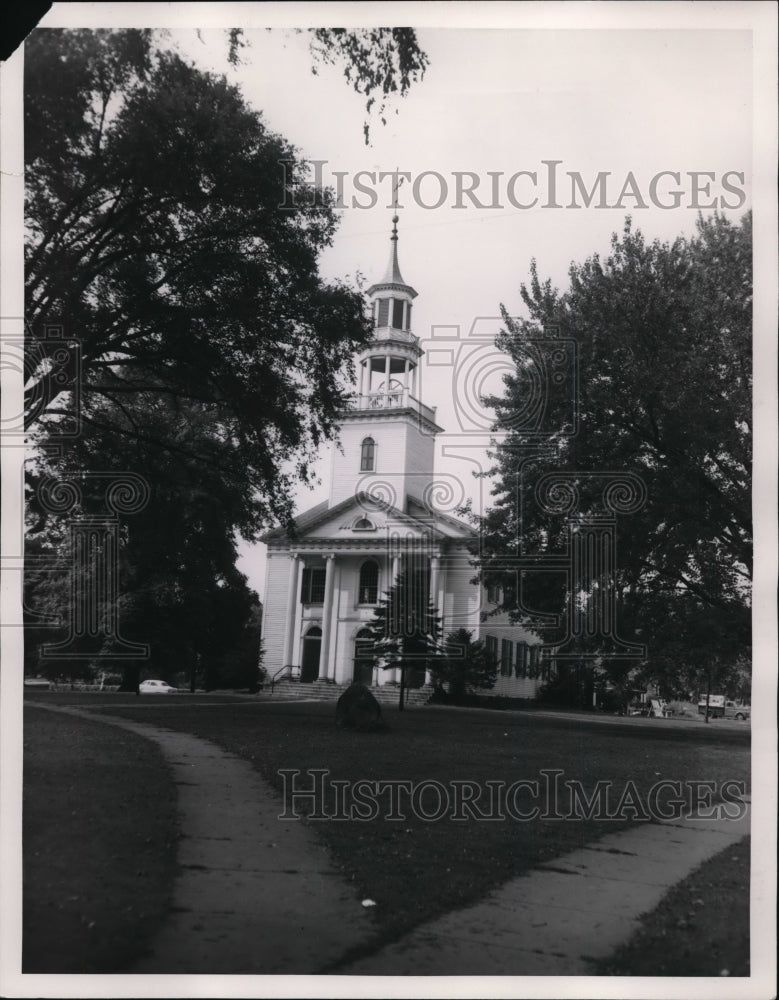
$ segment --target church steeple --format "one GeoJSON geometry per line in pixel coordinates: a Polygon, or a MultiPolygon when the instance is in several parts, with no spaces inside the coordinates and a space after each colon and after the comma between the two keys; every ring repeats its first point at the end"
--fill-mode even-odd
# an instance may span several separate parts
{"type": "Polygon", "coordinates": [[[393,215],[390,259],[383,278],[368,289],[373,317],[374,333],[371,341],[356,357],[357,385],[349,406],[340,415],[343,454],[335,451],[330,502],[331,507],[356,491],[367,490],[369,482],[377,478],[392,483],[394,498],[388,502],[393,506],[405,509],[408,496],[421,497],[432,476],[435,435],[441,431],[435,421],[435,410],[422,402],[420,362],[424,352],[411,328],[412,302],[418,292],[403,279],[398,262],[398,217],[393,215]]]}

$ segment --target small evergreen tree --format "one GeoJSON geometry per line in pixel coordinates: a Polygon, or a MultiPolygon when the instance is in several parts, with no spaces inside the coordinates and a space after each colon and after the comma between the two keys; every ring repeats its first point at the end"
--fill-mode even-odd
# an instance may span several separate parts
{"type": "Polygon", "coordinates": [[[447,685],[449,697],[456,703],[463,701],[466,695],[476,689],[490,689],[495,685],[497,674],[497,665],[493,659],[487,656],[483,641],[473,639],[473,632],[464,628],[460,628],[448,634],[442,656],[437,659],[432,669],[434,679],[437,685],[447,685]]]}
{"type": "Polygon", "coordinates": [[[409,672],[413,681],[426,671],[433,670],[441,655],[441,619],[429,596],[428,572],[423,569],[413,569],[399,575],[392,587],[382,597],[366,630],[371,638],[374,661],[385,669],[399,668],[401,677],[399,701],[399,709],[403,711],[405,690],[409,672]]]}

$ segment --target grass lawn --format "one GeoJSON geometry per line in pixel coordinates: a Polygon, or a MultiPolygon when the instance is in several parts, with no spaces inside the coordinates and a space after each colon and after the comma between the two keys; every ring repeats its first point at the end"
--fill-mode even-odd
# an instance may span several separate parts
{"type": "Polygon", "coordinates": [[[23,973],[114,973],[141,954],[167,914],[175,872],[175,796],[171,794],[171,776],[156,745],[127,731],[26,706],[24,722],[23,890],[23,973]]]}
{"type": "Polygon", "coordinates": [[[599,968],[598,975],[729,977],[749,977],[750,838],[745,838],[705,863],[673,889],[653,912],[644,918],[641,929],[635,937],[599,968]]]}
{"type": "MultiPolygon", "coordinates": [[[[56,703],[76,702],[99,713],[104,711],[202,736],[247,760],[281,791],[284,787],[280,769],[328,769],[328,778],[346,781],[404,779],[412,782],[470,780],[486,788],[486,781],[540,780],[542,769],[562,769],[564,780],[577,779],[591,793],[598,781],[611,780],[617,799],[630,780],[643,797],[658,780],[707,781],[750,780],[748,730],[718,730],[713,727],[654,727],[648,720],[631,720],[623,725],[591,724],[578,718],[552,719],[536,714],[429,708],[384,712],[390,727],[386,733],[357,733],[334,728],[334,705],[255,702],[242,698],[173,696],[153,701],[115,695],[71,696],[56,696],[56,703]]],[[[397,937],[421,922],[474,901],[508,878],[627,824],[629,820],[543,819],[454,822],[449,816],[431,823],[406,810],[405,819],[368,821],[309,820],[360,898],[373,898],[378,943],[397,937]]],[[[533,804],[529,795],[517,801],[524,810],[533,804]]],[[[297,812],[305,812],[310,804],[297,802],[297,812]]],[[[567,799],[562,798],[560,812],[567,813],[567,799]]]]}

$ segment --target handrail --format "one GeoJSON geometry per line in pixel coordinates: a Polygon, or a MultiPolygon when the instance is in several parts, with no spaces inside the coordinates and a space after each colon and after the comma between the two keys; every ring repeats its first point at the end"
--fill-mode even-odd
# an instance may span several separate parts
{"type": "Polygon", "coordinates": [[[273,694],[274,686],[278,677],[285,672],[287,672],[291,675],[292,666],[288,664],[283,666],[275,673],[271,679],[271,686],[270,684],[271,695],[273,694]]]}
{"type": "Polygon", "coordinates": [[[424,404],[410,393],[409,389],[390,389],[392,390],[352,395],[349,399],[350,407],[357,410],[370,409],[389,409],[409,407],[420,415],[430,420],[435,421],[436,409],[424,404]]]}

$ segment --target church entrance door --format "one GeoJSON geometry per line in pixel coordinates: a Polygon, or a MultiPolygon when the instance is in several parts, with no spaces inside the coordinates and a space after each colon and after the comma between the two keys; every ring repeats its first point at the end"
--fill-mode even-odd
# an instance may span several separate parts
{"type": "Polygon", "coordinates": [[[314,627],[308,631],[303,640],[303,648],[301,668],[301,683],[310,683],[318,678],[321,653],[321,642],[322,632],[320,628],[314,627]]]}

